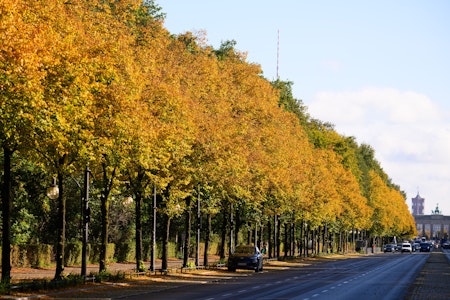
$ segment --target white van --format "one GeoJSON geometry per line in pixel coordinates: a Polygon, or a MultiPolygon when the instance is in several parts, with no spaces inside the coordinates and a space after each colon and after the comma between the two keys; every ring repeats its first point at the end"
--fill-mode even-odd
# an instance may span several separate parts
{"type": "Polygon", "coordinates": [[[412,253],[412,247],[410,243],[404,242],[405,243],[402,243],[401,250],[402,254],[404,252],[406,252],[412,253]]]}

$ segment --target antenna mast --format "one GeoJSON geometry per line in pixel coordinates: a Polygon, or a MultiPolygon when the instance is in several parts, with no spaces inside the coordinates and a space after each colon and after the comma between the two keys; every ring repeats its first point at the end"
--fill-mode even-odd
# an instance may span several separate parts
{"type": "Polygon", "coordinates": [[[277,46],[277,58],[276,75],[276,79],[279,80],[279,44],[280,38],[279,29],[278,29],[277,46]]]}

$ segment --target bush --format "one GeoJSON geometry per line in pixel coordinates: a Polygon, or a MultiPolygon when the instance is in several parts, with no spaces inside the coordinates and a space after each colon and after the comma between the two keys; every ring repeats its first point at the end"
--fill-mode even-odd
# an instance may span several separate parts
{"type": "Polygon", "coordinates": [[[108,271],[103,271],[97,274],[93,273],[91,273],[90,276],[95,276],[95,280],[96,282],[113,281],[120,281],[124,279],[125,279],[125,273],[120,271],[113,275],[108,271]]]}

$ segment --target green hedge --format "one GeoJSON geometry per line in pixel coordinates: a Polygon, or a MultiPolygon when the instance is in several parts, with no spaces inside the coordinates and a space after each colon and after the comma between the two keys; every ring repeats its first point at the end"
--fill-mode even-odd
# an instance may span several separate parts
{"type": "MultiPolygon", "coordinates": [[[[99,262],[101,244],[90,244],[90,245],[87,257],[89,262],[95,263],[99,262]]],[[[114,257],[115,253],[115,244],[109,243],[107,247],[106,260],[108,262],[113,262],[115,261],[114,257]]]]}
{"type": "Polygon", "coordinates": [[[33,244],[29,245],[15,245],[11,247],[11,262],[12,266],[19,267],[31,267],[38,268],[47,266],[52,265],[53,261],[52,257],[54,256],[52,252],[52,246],[44,244],[33,244]]]}
{"type": "Polygon", "coordinates": [[[114,255],[115,261],[120,262],[131,262],[135,260],[135,243],[120,243],[122,244],[117,244],[115,248],[115,253],[114,255]]]}
{"type": "Polygon", "coordinates": [[[77,242],[75,243],[66,243],[65,248],[65,262],[64,262],[66,266],[77,265],[81,265],[82,248],[82,244],[81,242],[77,242]]]}
{"type": "MultiPolygon", "coordinates": [[[[42,244],[32,244],[28,245],[15,245],[11,247],[11,263],[12,267],[31,267],[36,268],[47,267],[55,264],[55,254],[52,245],[42,244]]],[[[107,253],[107,262],[135,262],[135,242],[130,243],[116,244],[108,244],[107,253]]],[[[73,243],[66,243],[65,248],[65,266],[72,266],[81,265],[82,257],[82,245],[80,241],[73,243]]],[[[100,251],[100,244],[88,244],[87,249],[87,263],[98,263],[100,251]]],[[[181,257],[181,254],[176,243],[170,242],[168,246],[168,255],[170,258],[181,257]]],[[[143,260],[146,261],[150,260],[150,243],[144,241],[143,246],[143,260]]],[[[209,254],[217,254],[218,250],[218,242],[211,243],[209,254]]],[[[160,245],[156,245],[156,258],[162,258],[162,250],[160,245]]],[[[191,245],[190,254],[192,258],[195,254],[195,245],[191,245]]],[[[204,250],[204,243],[200,243],[200,255],[203,256],[204,250]]],[[[1,246],[0,248],[0,263],[1,261],[1,246]]]]}

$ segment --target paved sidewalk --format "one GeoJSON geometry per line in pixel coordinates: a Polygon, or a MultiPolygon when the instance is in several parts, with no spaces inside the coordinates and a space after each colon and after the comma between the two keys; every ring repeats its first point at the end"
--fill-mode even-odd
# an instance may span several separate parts
{"type": "Polygon", "coordinates": [[[429,300],[434,299],[450,299],[450,261],[447,255],[450,255],[443,252],[441,248],[434,249],[412,286],[409,289],[405,299],[410,300],[421,300],[425,299],[429,300]]]}
{"type": "MultiPolygon", "coordinates": [[[[34,268],[12,268],[11,273],[12,282],[21,282],[29,280],[48,279],[53,279],[55,274],[55,267],[51,268],[42,268],[38,269],[34,268]]],[[[109,263],[107,266],[107,271],[113,274],[120,272],[127,274],[132,274],[136,273],[136,263],[109,263]]],[[[81,266],[68,266],[64,268],[64,275],[74,274],[78,275],[81,274],[81,266]]],[[[169,269],[180,269],[182,266],[182,259],[169,258],[168,265],[169,269]]],[[[86,275],[99,273],[99,264],[89,264],[86,269],[86,275]]],[[[161,260],[158,258],[155,262],[155,269],[161,269],[161,260]]],[[[218,259],[216,256],[209,258],[210,263],[215,263],[218,259]]],[[[150,267],[150,263],[145,261],[145,266],[148,270],[150,267]]],[[[202,263],[203,259],[199,262],[202,263]]]]}

